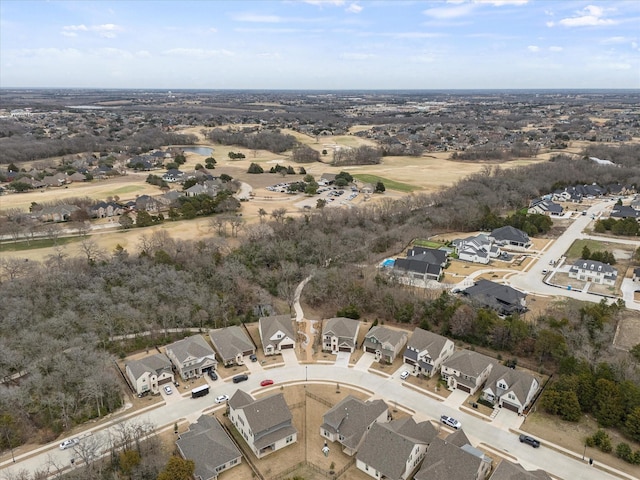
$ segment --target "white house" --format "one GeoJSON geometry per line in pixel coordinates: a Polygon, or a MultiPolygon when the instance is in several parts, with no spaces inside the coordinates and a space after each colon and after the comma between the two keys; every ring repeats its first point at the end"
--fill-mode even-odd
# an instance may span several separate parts
{"type": "Polygon", "coordinates": [[[202,375],[205,372],[216,369],[217,363],[214,350],[201,335],[195,335],[175,342],[165,347],[166,354],[176,368],[182,378],[185,380],[202,375]]]}
{"type": "Polygon", "coordinates": [[[261,317],[259,320],[259,327],[260,335],[263,346],[264,355],[274,355],[282,352],[282,350],[295,348],[295,338],[292,326],[292,319],[290,315],[279,315],[275,316],[261,317]]]}
{"type": "Polygon", "coordinates": [[[610,265],[597,261],[580,259],[576,261],[569,271],[569,277],[600,284],[611,285],[611,286],[615,285],[618,273],[617,270],[610,265]]]}
{"type": "Polygon", "coordinates": [[[337,317],[326,320],[323,326],[322,337],[322,347],[323,351],[327,351],[335,354],[340,351],[353,353],[357,346],[357,341],[360,321],[342,317],[337,317]]]}
{"type": "Polygon", "coordinates": [[[164,354],[157,354],[137,360],[130,361],[125,364],[125,370],[128,378],[137,394],[141,395],[149,392],[153,394],[159,393],[160,387],[165,384],[174,382],[174,376],[171,363],[168,357],[164,354]]]}
{"type": "Polygon", "coordinates": [[[500,364],[495,364],[488,378],[482,395],[484,399],[506,409],[522,414],[527,406],[532,402],[536,394],[540,388],[539,380],[533,376],[523,371],[510,368],[500,364]]]}

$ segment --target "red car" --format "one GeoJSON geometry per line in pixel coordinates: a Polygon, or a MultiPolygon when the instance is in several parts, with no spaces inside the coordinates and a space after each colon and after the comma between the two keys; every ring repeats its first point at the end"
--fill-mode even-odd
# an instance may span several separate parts
{"type": "Polygon", "coordinates": [[[265,386],[273,385],[273,380],[268,379],[266,380],[261,381],[260,385],[264,387],[265,386]]]}

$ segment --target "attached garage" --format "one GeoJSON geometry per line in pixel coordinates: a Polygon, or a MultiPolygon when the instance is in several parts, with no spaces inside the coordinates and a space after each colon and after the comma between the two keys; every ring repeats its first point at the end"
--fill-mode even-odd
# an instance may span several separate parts
{"type": "Polygon", "coordinates": [[[460,383],[457,383],[456,385],[456,389],[463,391],[470,394],[471,392],[471,388],[467,386],[460,383]]]}
{"type": "Polygon", "coordinates": [[[375,354],[376,353],[376,349],[371,347],[365,347],[365,350],[366,352],[375,354]]]}
{"type": "Polygon", "coordinates": [[[166,377],[166,378],[158,380],[158,385],[163,385],[167,383],[171,383],[172,382],[172,378],[170,377],[166,377]]]}
{"type": "Polygon", "coordinates": [[[339,351],[342,352],[350,352],[352,351],[350,347],[346,346],[341,346],[340,348],[339,346],[339,351]]]}
{"type": "Polygon", "coordinates": [[[519,406],[512,404],[509,403],[505,401],[502,402],[502,407],[506,409],[514,412],[519,413],[519,406]]]}
{"type": "Polygon", "coordinates": [[[281,351],[282,350],[287,349],[292,349],[294,348],[294,344],[284,344],[280,346],[281,351]]]}

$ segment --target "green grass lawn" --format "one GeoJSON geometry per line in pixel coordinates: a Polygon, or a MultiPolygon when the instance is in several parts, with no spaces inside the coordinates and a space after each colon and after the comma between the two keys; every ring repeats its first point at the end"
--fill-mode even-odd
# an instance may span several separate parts
{"type": "Polygon", "coordinates": [[[437,249],[445,245],[442,243],[427,240],[423,240],[419,239],[414,241],[414,245],[429,248],[437,249]]]}
{"type": "Polygon", "coordinates": [[[132,185],[128,185],[130,186],[125,186],[118,188],[113,191],[113,194],[118,194],[116,195],[135,192],[141,190],[141,186],[132,185]]]}
{"type": "Polygon", "coordinates": [[[591,252],[598,251],[603,251],[607,249],[606,245],[601,241],[586,239],[578,239],[580,240],[575,240],[569,249],[566,254],[567,258],[572,259],[577,259],[581,257],[583,249],[585,245],[588,247],[591,252]]]}
{"type": "Polygon", "coordinates": [[[352,174],[353,177],[361,181],[366,183],[370,183],[374,185],[379,181],[383,183],[386,189],[389,189],[407,193],[420,189],[411,185],[395,181],[374,175],[370,174],[352,174]]]}

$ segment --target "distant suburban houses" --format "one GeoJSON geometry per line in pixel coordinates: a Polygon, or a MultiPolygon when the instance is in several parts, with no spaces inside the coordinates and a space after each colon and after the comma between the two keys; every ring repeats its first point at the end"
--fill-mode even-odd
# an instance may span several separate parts
{"type": "Polygon", "coordinates": [[[395,260],[393,271],[394,275],[404,276],[408,278],[412,281],[417,280],[424,282],[430,280],[439,281],[443,270],[447,263],[448,253],[444,250],[415,246],[407,252],[406,258],[399,258],[395,260]]]}
{"type": "Polygon", "coordinates": [[[474,285],[463,290],[462,294],[468,297],[472,302],[494,310],[502,315],[507,315],[515,313],[522,313],[526,311],[526,294],[507,285],[497,283],[484,279],[480,279],[474,285]]]}

